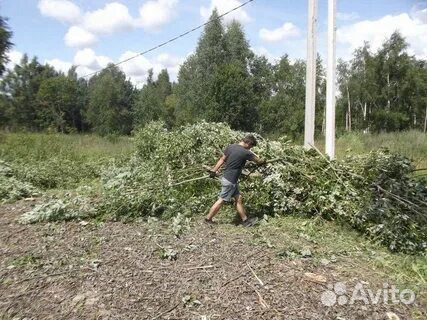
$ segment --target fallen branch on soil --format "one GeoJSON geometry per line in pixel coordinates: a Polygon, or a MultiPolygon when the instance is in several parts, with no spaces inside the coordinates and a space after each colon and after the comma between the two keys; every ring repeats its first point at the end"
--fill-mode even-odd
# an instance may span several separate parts
{"type": "Polygon", "coordinates": [[[263,281],[259,278],[251,267],[247,262],[246,264],[248,268],[249,268],[251,272],[259,283],[260,283],[261,286],[265,286],[264,285],[263,281]]]}
{"type": "Polygon", "coordinates": [[[185,270],[191,270],[204,269],[208,269],[216,267],[213,265],[208,265],[206,266],[201,266],[188,268],[185,270]]]}
{"type": "MultiPolygon", "coordinates": [[[[14,282],[14,285],[22,283],[28,281],[38,279],[43,279],[60,275],[67,274],[75,272],[80,271],[82,270],[80,268],[76,268],[74,269],[67,270],[65,271],[57,272],[49,274],[43,275],[39,275],[32,277],[25,278],[20,280],[16,282],[14,282]]],[[[90,270],[94,271],[91,269],[90,269],[90,270]]]]}
{"type": "Polygon", "coordinates": [[[163,316],[168,313],[169,313],[175,309],[180,305],[180,302],[178,303],[169,309],[163,312],[152,318],[152,320],[158,319],[159,318],[163,316]]]}
{"type": "Polygon", "coordinates": [[[252,288],[257,295],[258,297],[258,301],[261,305],[262,307],[266,309],[270,308],[270,307],[266,302],[258,290],[253,286],[247,282],[245,280],[245,282],[248,286],[252,288]]]}

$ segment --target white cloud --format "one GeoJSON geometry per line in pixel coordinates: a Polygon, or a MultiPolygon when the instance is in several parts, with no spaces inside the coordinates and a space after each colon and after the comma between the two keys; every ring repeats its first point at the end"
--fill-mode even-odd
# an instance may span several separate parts
{"type": "Polygon", "coordinates": [[[165,53],[160,53],[155,59],[156,62],[162,66],[161,70],[167,68],[171,81],[175,81],[177,78],[180,67],[185,60],[185,59],[178,57],[165,53]]]}
{"type": "MultiPolygon", "coordinates": [[[[139,88],[145,83],[148,75],[148,70],[152,68],[155,78],[161,70],[167,68],[171,81],[176,80],[179,68],[183,61],[183,59],[174,56],[166,53],[162,53],[157,56],[150,59],[143,56],[139,56],[120,65],[120,67],[125,74],[129,77],[133,84],[139,88]]],[[[119,61],[121,61],[137,55],[137,52],[127,51],[119,57],[119,61]]]]}
{"type": "Polygon", "coordinates": [[[117,32],[131,29],[134,25],[133,19],[129,13],[128,8],[124,5],[116,2],[105,4],[104,8],[100,9],[90,12],[85,13],[84,18],[83,25],[82,23],[83,28],[90,32],[98,34],[109,34],[117,32]]]}
{"type": "Polygon", "coordinates": [[[97,42],[97,35],[112,34],[118,32],[125,31],[140,27],[149,30],[157,30],[163,25],[169,22],[175,15],[175,10],[178,0],[153,0],[147,1],[139,8],[139,17],[132,17],[127,6],[118,2],[111,2],[106,4],[103,8],[96,10],[82,13],[79,7],[69,0],[41,0],[38,5],[40,11],[43,15],[53,17],[63,22],[69,22],[71,26],[64,38],[65,42],[67,46],[80,48],[89,47],[97,42]]]}
{"type": "Polygon", "coordinates": [[[347,13],[342,12],[338,12],[336,16],[338,20],[345,21],[349,21],[354,20],[359,18],[359,14],[355,12],[347,13]]]}
{"type": "Polygon", "coordinates": [[[70,68],[72,67],[72,63],[68,62],[56,58],[49,60],[45,60],[45,62],[53,67],[58,71],[60,71],[64,73],[67,73],[70,68]]]}
{"type": "Polygon", "coordinates": [[[74,64],[78,66],[80,67],[78,68],[85,67],[92,71],[96,71],[99,69],[106,67],[108,63],[113,62],[109,57],[103,56],[97,56],[93,50],[89,48],[85,48],[85,49],[80,50],[75,54],[74,59],[74,64]]]}
{"type": "Polygon", "coordinates": [[[294,24],[290,22],[285,22],[281,27],[271,30],[264,28],[263,28],[259,31],[259,35],[261,39],[267,42],[278,42],[289,38],[298,36],[300,34],[300,30],[294,24]]]}
{"type": "Polygon", "coordinates": [[[338,55],[344,58],[349,58],[355,49],[363,45],[364,41],[368,41],[374,51],[378,50],[382,45],[384,41],[388,39],[395,30],[399,31],[406,39],[409,44],[410,53],[414,54],[420,58],[427,58],[427,24],[418,18],[411,18],[406,12],[398,15],[388,15],[376,20],[366,20],[342,27],[337,30],[337,40],[340,45],[337,49],[338,55]]]}
{"type": "Polygon", "coordinates": [[[260,56],[263,56],[268,59],[268,61],[272,63],[277,62],[280,58],[271,54],[265,47],[252,47],[251,50],[256,54],[260,56]]]}
{"type": "Polygon", "coordinates": [[[42,0],[38,2],[38,7],[42,15],[54,18],[62,22],[67,22],[71,23],[75,22],[79,20],[81,16],[81,12],[79,7],[72,2],[67,0],[42,0]]]}
{"type": "Polygon", "coordinates": [[[411,10],[411,17],[416,20],[417,20],[418,23],[426,24],[427,22],[427,7],[425,7],[425,4],[421,4],[420,2],[420,4],[413,6],[411,10]]]}
{"type": "Polygon", "coordinates": [[[19,64],[23,56],[23,53],[20,52],[15,50],[10,50],[12,51],[7,52],[7,56],[9,60],[9,61],[6,65],[6,69],[12,69],[17,64],[19,64]]]}
{"type": "MultiPolygon", "coordinates": [[[[204,21],[208,20],[215,7],[218,11],[219,16],[220,15],[242,4],[242,2],[238,0],[211,0],[210,6],[206,7],[202,6],[200,9],[200,13],[204,21]]],[[[252,20],[246,11],[242,8],[232,12],[223,18],[227,22],[234,20],[240,21],[242,23],[246,23],[252,20]]]]}
{"type": "Polygon", "coordinates": [[[167,23],[172,20],[175,15],[175,8],[179,0],[152,0],[144,3],[139,9],[140,17],[136,23],[137,25],[150,30],[157,30],[161,26],[167,23]]]}
{"type": "MultiPolygon", "coordinates": [[[[180,66],[185,59],[166,53],[162,53],[154,57],[150,58],[139,56],[118,66],[126,75],[136,87],[141,88],[146,82],[149,69],[153,69],[154,80],[162,69],[167,69],[170,77],[170,81],[176,81],[180,66]]],[[[113,63],[112,59],[106,56],[98,55],[91,48],[86,48],[78,51],[75,55],[72,63],[58,59],[44,60],[57,70],[66,73],[74,64],[78,76],[84,76],[100,70],[106,67],[109,63],[113,63]]],[[[19,62],[23,54],[16,51],[9,54],[10,58],[13,63],[19,62]]],[[[130,51],[126,51],[119,57],[118,62],[137,55],[137,52],[130,51]]]]}
{"type": "Polygon", "coordinates": [[[166,53],[161,53],[156,57],[156,61],[161,64],[166,68],[169,68],[174,67],[183,63],[183,59],[176,57],[166,53]]]}
{"type": "MultiPolygon", "coordinates": [[[[144,77],[147,75],[150,68],[154,68],[153,64],[144,56],[139,56],[122,64],[120,67],[128,76],[133,77],[144,77]]],[[[121,61],[135,56],[139,53],[131,51],[127,51],[119,57],[120,62],[121,61]]]]}
{"type": "Polygon", "coordinates": [[[91,46],[97,42],[97,39],[95,35],[94,35],[90,32],[78,26],[73,26],[71,27],[70,27],[64,38],[66,45],[70,47],[87,47],[91,46]]]}

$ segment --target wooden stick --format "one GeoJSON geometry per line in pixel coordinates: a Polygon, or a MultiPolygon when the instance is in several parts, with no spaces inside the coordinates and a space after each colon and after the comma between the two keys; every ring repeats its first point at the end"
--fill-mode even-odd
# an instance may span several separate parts
{"type": "Polygon", "coordinates": [[[250,284],[248,282],[244,281],[246,284],[254,290],[258,297],[259,302],[262,306],[263,307],[266,309],[270,308],[269,306],[263,298],[262,296],[256,288],[250,284]]]}
{"type": "Polygon", "coordinates": [[[187,268],[186,270],[191,270],[202,269],[206,269],[213,268],[216,266],[212,265],[209,265],[205,266],[200,266],[187,268]]]}
{"type": "Polygon", "coordinates": [[[261,286],[265,286],[264,285],[263,281],[259,278],[251,267],[247,262],[246,264],[250,270],[251,272],[258,281],[259,282],[261,286]]]}
{"type": "Polygon", "coordinates": [[[180,303],[178,303],[172,307],[171,308],[167,310],[162,313],[159,314],[153,318],[152,319],[152,320],[157,319],[168,313],[172,311],[179,306],[180,303]]]}

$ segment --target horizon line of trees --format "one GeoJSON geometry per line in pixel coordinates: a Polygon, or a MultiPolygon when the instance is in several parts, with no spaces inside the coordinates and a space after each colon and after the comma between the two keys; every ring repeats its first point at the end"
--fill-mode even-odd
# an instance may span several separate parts
{"type": "MultiPolygon", "coordinates": [[[[88,80],[78,77],[74,66],[66,74],[58,71],[48,64],[43,65],[35,57],[31,59],[26,55],[10,70],[6,70],[7,57],[6,53],[12,46],[10,39],[12,34],[4,19],[0,17],[0,127],[8,130],[51,131],[66,133],[75,132],[95,132],[102,135],[111,134],[130,134],[133,129],[151,121],[162,120],[171,128],[201,120],[227,123],[235,129],[274,135],[285,134],[295,138],[303,134],[305,101],[305,60],[297,60],[292,62],[286,54],[273,63],[252,51],[241,24],[235,21],[225,26],[218,18],[218,13],[214,10],[197,44],[196,50],[180,67],[177,82],[171,82],[167,69],[162,70],[155,79],[151,69],[143,88],[137,89],[119,68],[111,64],[88,80]]],[[[427,65],[425,60],[418,59],[408,54],[408,44],[399,32],[394,32],[377,52],[372,52],[368,42],[355,51],[352,59],[348,61],[339,60],[337,68],[337,86],[339,94],[336,103],[336,123],[338,132],[361,131],[369,132],[392,131],[413,129],[427,131],[427,65]]],[[[323,134],[325,126],[326,81],[321,59],[318,55],[317,64],[316,120],[316,134],[323,134]]]]}

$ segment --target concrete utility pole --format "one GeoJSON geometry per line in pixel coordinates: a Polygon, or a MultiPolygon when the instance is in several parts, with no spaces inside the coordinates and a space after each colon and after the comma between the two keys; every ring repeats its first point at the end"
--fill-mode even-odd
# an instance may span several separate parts
{"type": "Polygon", "coordinates": [[[328,49],[327,72],[327,81],[326,104],[326,122],[325,145],[326,154],[332,159],[335,157],[335,95],[336,69],[336,0],[328,0],[328,49]]]}
{"type": "Polygon", "coordinates": [[[306,77],[306,90],[305,113],[305,121],[304,144],[305,148],[310,148],[314,143],[315,107],[316,85],[316,34],[317,12],[317,0],[308,0],[308,25],[307,48],[306,77]]]}

